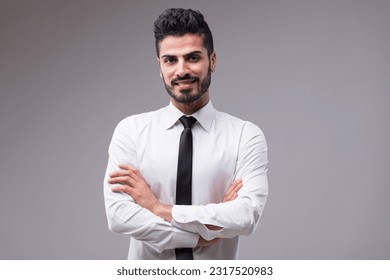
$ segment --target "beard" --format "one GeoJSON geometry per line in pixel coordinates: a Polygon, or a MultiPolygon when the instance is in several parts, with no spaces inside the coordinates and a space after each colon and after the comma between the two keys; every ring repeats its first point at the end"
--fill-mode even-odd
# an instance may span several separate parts
{"type": "Polygon", "coordinates": [[[166,83],[164,77],[163,79],[165,87],[168,93],[176,102],[185,104],[194,102],[201,98],[203,94],[207,92],[211,83],[211,68],[209,67],[207,75],[202,81],[197,77],[193,77],[188,74],[181,78],[173,79],[169,85],[166,83]],[[174,87],[176,82],[181,80],[192,80],[198,83],[198,87],[196,88],[184,89],[180,89],[178,93],[174,91],[174,87]]]}

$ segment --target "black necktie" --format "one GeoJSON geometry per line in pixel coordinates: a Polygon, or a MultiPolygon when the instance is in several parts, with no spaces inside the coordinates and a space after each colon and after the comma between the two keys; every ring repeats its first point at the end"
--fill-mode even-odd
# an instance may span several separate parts
{"type": "MultiPolygon", "coordinates": [[[[183,124],[184,128],[180,138],[179,154],[178,159],[177,183],[176,186],[176,205],[192,205],[192,142],[192,135],[191,128],[197,120],[193,117],[189,117],[183,116],[178,120],[183,124]]],[[[177,260],[193,260],[192,248],[175,248],[176,256],[177,260]]]]}

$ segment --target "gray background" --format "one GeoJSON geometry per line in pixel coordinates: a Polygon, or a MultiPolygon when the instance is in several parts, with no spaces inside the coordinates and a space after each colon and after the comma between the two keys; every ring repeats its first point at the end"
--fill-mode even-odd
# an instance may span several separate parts
{"type": "Polygon", "coordinates": [[[389,181],[390,149],[390,88],[390,1],[369,0],[311,1],[306,0],[222,1],[144,1],[40,0],[34,1],[0,0],[0,185],[0,259],[124,259],[127,255],[128,237],[108,232],[103,203],[102,182],[107,160],[107,149],[115,125],[125,116],[159,108],[168,104],[168,97],[159,77],[152,31],[152,23],[164,9],[171,7],[189,7],[202,11],[214,34],[218,61],[210,92],[215,107],[258,124],[264,131],[268,140],[270,164],[269,174],[270,196],[258,229],[252,236],[242,238],[241,259],[390,259],[389,181]]]}

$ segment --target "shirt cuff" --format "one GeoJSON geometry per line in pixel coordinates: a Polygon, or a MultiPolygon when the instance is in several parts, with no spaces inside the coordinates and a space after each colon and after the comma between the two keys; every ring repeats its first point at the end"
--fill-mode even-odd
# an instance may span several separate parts
{"type": "Polygon", "coordinates": [[[206,240],[211,240],[217,237],[220,237],[221,230],[215,231],[210,230],[200,221],[197,215],[197,211],[194,211],[194,206],[188,205],[174,205],[172,209],[172,219],[171,224],[175,227],[179,228],[183,230],[199,234],[203,238],[206,240]]]}
{"type": "Polygon", "coordinates": [[[183,248],[194,248],[197,246],[199,239],[199,234],[194,233],[177,228],[178,229],[173,232],[173,237],[172,237],[170,249],[183,248]]]}
{"type": "Polygon", "coordinates": [[[174,205],[172,209],[172,219],[171,223],[175,226],[178,227],[187,231],[194,232],[194,233],[198,232],[198,228],[196,224],[192,223],[197,220],[194,211],[193,207],[190,205],[174,205]]]}

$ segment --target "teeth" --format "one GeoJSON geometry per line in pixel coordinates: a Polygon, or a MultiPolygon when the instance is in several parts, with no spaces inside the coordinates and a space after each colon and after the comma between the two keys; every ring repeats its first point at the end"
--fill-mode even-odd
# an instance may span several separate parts
{"type": "Polygon", "coordinates": [[[186,81],[184,82],[178,82],[179,85],[182,85],[180,84],[184,85],[188,85],[193,83],[193,81],[186,81]]]}

